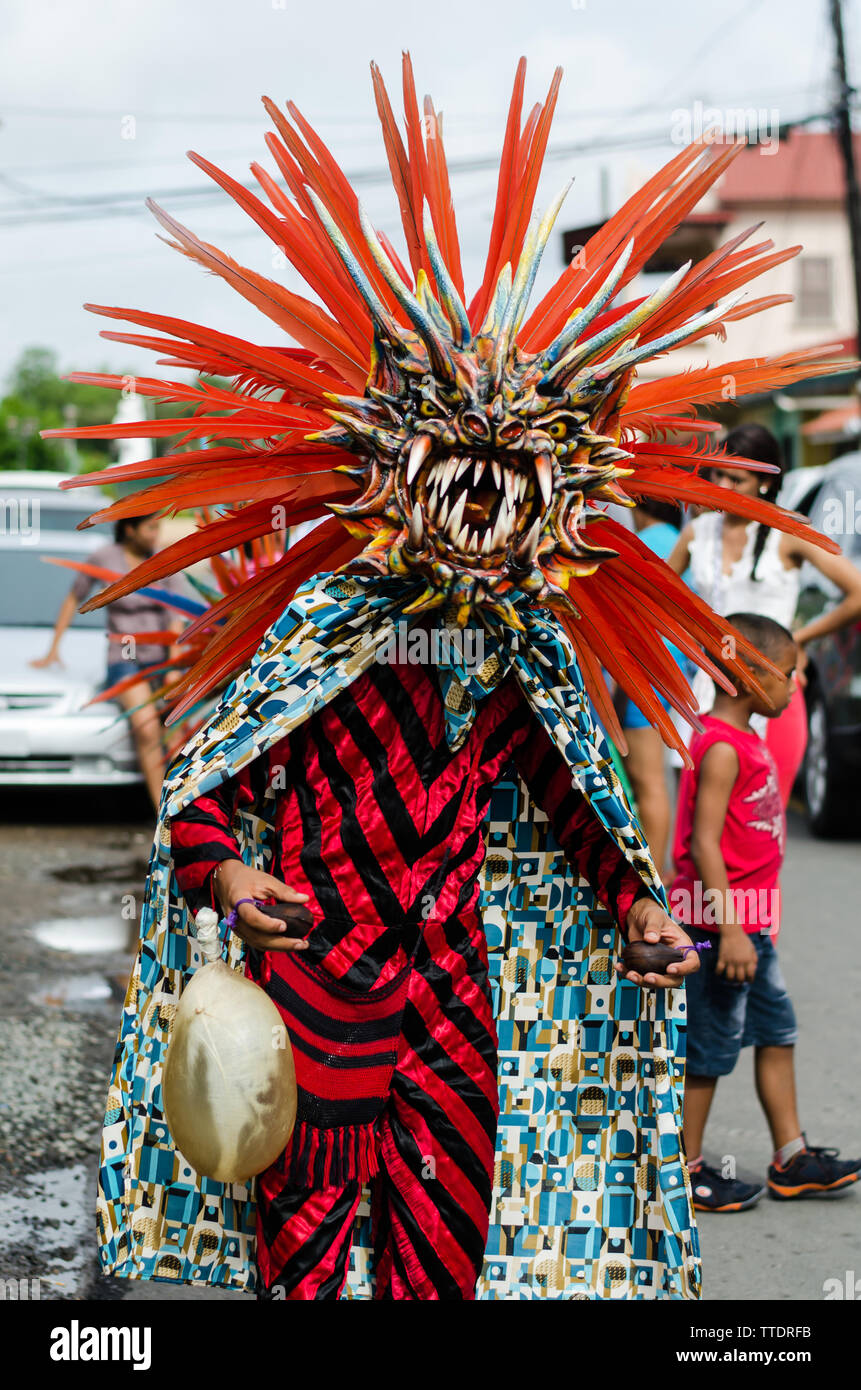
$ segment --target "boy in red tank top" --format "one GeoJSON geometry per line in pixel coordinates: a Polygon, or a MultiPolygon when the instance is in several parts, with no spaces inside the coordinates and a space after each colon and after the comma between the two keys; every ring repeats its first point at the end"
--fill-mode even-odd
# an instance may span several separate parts
{"type": "Polygon", "coordinates": [[[794,1010],[782,976],[773,939],[779,924],[779,875],[785,849],[786,825],[776,766],[767,745],[749,725],[752,713],[776,718],[793,696],[797,648],[792,635],[775,621],[757,614],[732,614],[727,619],[783,672],[783,677],[761,669],[756,674],[771,703],[741,684],[735,697],[718,689],[711,714],[703,717],[704,731],[694,737],[690,749],[694,766],[682,772],[674,848],[676,875],[670,894],[671,909],[701,948],[701,970],[686,980],[688,1023],[684,1134],[696,1210],[735,1211],[751,1208],[766,1191],[762,1184],[741,1182],[702,1161],[703,1136],[718,1077],[732,1072],[742,1046],[754,1046],[757,1092],[769,1126],[775,1151],[766,1182],[771,1196],[782,1200],[835,1192],[857,1182],[861,1160],[838,1160],[837,1151],[808,1146],[797,1115],[793,1049],[798,1034],[794,1010]]]}

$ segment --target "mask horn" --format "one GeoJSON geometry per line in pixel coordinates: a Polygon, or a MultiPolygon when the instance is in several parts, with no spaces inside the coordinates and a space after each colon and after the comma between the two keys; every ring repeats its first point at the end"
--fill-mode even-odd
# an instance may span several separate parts
{"type": "Polygon", "coordinates": [[[449,351],[449,346],[428,313],[405,285],[386,254],[380,242],[363,206],[360,201],[358,210],[361,227],[372,256],[380,271],[412,326],[425,345],[435,374],[445,380],[453,380],[455,376],[455,367],[449,351]]]}
{"type": "Polygon", "coordinates": [[[549,206],[540,222],[534,218],[529,228],[500,327],[494,359],[494,375],[496,386],[500,384],[505,363],[523,319],[542,257],[560,209],[573,183],[573,178],[568,180],[549,206]]]}
{"type": "Polygon", "coordinates": [[[575,369],[581,368],[602,351],[624,341],[636,333],[648,320],[673,294],[690,269],[692,262],[688,261],[662,283],[655,292],[629,313],[592,338],[579,343],[567,357],[563,357],[542,379],[540,386],[553,385],[559,378],[567,376],[575,369]]]}
{"type": "Polygon", "coordinates": [[[510,262],[506,262],[500,272],[485,318],[477,332],[476,336],[483,337],[495,337],[499,332],[506,306],[510,298],[512,278],[510,262]]]}
{"type": "Polygon", "coordinates": [[[377,294],[342,233],[325,206],[315,192],[309,186],[306,191],[316,210],[322,226],[364,302],[376,327],[388,337],[397,336],[397,326],[388,310],[377,294]]]}
{"type": "Polygon", "coordinates": [[[542,355],[542,360],[545,370],[551,367],[583,333],[613,296],[622,278],[634,248],[633,237],[626,245],[609,275],[586,307],[578,311],[565,325],[559,335],[548,347],[542,355]]]}
{"type": "Polygon", "coordinates": [[[616,292],[631,257],[634,247],[634,241],[632,237],[603,283],[585,308],[578,310],[566,323],[558,337],[542,353],[542,362],[546,368],[552,367],[594,320],[616,292]]]}
{"type": "Polygon", "coordinates": [[[426,202],[423,209],[423,230],[431,267],[439,292],[442,306],[450,322],[455,342],[458,347],[468,347],[472,339],[472,331],[467,312],[443,258],[437,241],[429,208],[426,202]]]}
{"type": "Polygon", "coordinates": [[[595,369],[594,374],[597,379],[635,365],[639,362],[669,350],[702,328],[719,321],[740,303],[744,296],[743,292],[723,304],[691,320],[661,337],[641,347],[622,352],[617,358],[613,359],[595,369]]]}

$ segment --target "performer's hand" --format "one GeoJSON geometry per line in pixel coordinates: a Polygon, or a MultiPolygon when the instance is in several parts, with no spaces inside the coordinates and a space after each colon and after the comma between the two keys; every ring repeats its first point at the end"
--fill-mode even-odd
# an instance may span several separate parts
{"type": "MultiPolygon", "coordinates": [[[[215,872],[214,884],[217,897],[225,914],[244,898],[263,901],[273,898],[280,902],[302,903],[308,901],[308,895],[294,890],[273,876],[251,868],[238,859],[224,860],[215,872]]],[[[287,924],[267,916],[256,908],[252,902],[244,902],[237,910],[236,932],[249,946],[266,951],[286,951],[306,949],[307,940],[289,936],[287,924]]]]}
{"type": "MultiPolygon", "coordinates": [[[[693,946],[691,940],[678,923],[666,913],[659,903],[651,898],[644,897],[636,900],[627,912],[627,932],[629,940],[663,944],[676,949],[693,946]]],[[[625,972],[621,962],[616,962],[616,972],[635,984],[651,988],[671,988],[677,986],[682,978],[697,971],[700,966],[698,951],[691,949],[685,953],[684,962],[672,962],[667,968],[667,974],[647,973],[643,976],[634,971],[625,972]]]]}

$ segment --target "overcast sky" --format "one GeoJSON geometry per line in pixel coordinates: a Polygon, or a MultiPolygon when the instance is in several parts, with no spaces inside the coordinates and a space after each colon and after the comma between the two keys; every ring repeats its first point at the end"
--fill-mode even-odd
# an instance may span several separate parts
{"type": "MultiPolygon", "coordinates": [[[[24,345],[56,347],[64,370],[109,368],[153,372],[151,355],[99,340],[100,321],[80,308],[85,300],[173,313],[266,342],[278,342],[278,330],[231,291],[161,243],[142,201],[150,193],[194,230],[243,262],[296,286],[288,270],[273,268],[271,245],[226,196],[194,198],[210,181],[183,157],[193,148],[245,181],[252,158],[274,168],[262,142],[268,123],[258,98],[294,99],[348,172],[363,175],[361,191],[377,224],[394,233],[400,230],[392,191],[380,172],[384,162],[367,64],[379,62],[398,110],[401,49],[411,49],[420,96],[429,91],[444,113],[447,153],[452,161],[498,155],[516,60],[527,55],[529,100],[542,99],[555,64],[566,70],[550,148],[591,146],[549,161],[538,201],[548,200],[571,173],[577,177],[559,225],[585,223],[601,215],[601,167],[606,168],[611,208],[628,192],[635,172],[648,172],[674,153],[671,136],[678,109],[699,102],[724,108],[755,107],[782,120],[823,111],[831,100],[832,49],[825,0],[663,0],[646,5],[640,0],[362,0],[27,0],[0,0],[0,238],[0,373],[4,376],[24,345]],[[105,199],[123,215],[104,215],[105,199]]],[[[469,290],[476,286],[487,242],[496,172],[462,172],[453,178],[469,290]]],[[[845,5],[851,62],[857,50],[859,0],[845,5]]],[[[562,267],[559,239],[549,248],[543,282],[562,267]]]]}

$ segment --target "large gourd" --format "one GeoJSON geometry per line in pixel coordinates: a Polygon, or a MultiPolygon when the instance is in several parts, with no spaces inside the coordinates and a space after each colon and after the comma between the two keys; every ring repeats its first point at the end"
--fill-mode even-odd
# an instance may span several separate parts
{"type": "Polygon", "coordinates": [[[162,1089],[165,1116],[176,1148],[198,1173],[225,1183],[244,1181],[264,1170],[278,1157],[291,1136],[296,1116],[297,1095],[294,1064],[289,1038],[278,1011],[262,989],[221,961],[217,913],[205,907],[195,916],[196,935],[206,958],[182,993],[165,1062],[162,1089]]]}

